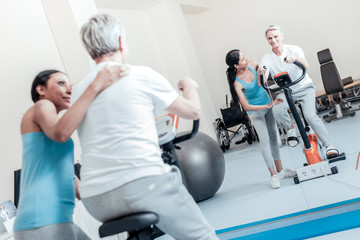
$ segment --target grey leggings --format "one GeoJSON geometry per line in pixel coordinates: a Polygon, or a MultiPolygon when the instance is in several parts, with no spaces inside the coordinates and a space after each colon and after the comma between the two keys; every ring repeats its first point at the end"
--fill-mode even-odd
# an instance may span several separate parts
{"type": "Polygon", "coordinates": [[[15,240],[38,240],[42,239],[61,240],[90,240],[90,238],[76,225],[72,223],[61,223],[57,224],[54,224],[42,227],[26,230],[18,231],[14,231],[15,240]]]}
{"type": "Polygon", "coordinates": [[[267,166],[270,167],[274,166],[274,160],[280,160],[280,153],[278,143],[278,139],[276,122],[271,109],[264,109],[266,110],[255,111],[249,114],[250,119],[255,128],[259,138],[261,152],[267,166]]]}
{"type": "Polygon", "coordinates": [[[116,217],[136,212],[152,211],[159,215],[159,222],[157,225],[161,230],[176,239],[189,240],[217,240],[218,238],[213,229],[208,223],[198,206],[182,183],[181,175],[179,169],[171,165],[172,171],[165,174],[146,177],[135,180],[108,192],[98,195],[82,199],[83,204],[91,215],[100,221],[103,222],[116,217]]]}
{"type": "MultiPolygon", "coordinates": [[[[294,101],[300,101],[301,106],[303,110],[305,119],[306,119],[312,129],[321,141],[326,148],[330,143],[329,135],[327,130],[323,122],[316,113],[315,102],[315,88],[311,86],[300,90],[300,91],[291,93],[294,101]]],[[[284,93],[281,93],[276,96],[280,99],[283,99],[283,103],[278,104],[273,107],[273,112],[275,117],[278,122],[282,124],[287,131],[291,126],[291,120],[290,116],[288,112],[289,107],[285,97],[284,93]]]]}

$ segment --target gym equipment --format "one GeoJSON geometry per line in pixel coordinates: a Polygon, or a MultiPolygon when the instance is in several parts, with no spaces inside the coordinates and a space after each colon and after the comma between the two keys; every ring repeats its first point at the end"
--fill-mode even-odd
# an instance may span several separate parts
{"type": "Polygon", "coordinates": [[[213,196],[219,189],[223,183],[225,172],[225,161],[223,153],[214,139],[207,135],[201,132],[199,132],[195,137],[185,142],[177,144],[176,154],[177,154],[181,168],[187,184],[187,188],[189,192],[193,197],[196,202],[199,202],[207,199],[213,196]]]}
{"type": "MultiPolygon", "coordinates": [[[[344,90],[344,85],[353,83],[351,76],[342,80],[340,76],[329,49],[327,48],[317,53],[320,65],[321,74],[323,83],[327,97],[327,99],[329,105],[333,111],[330,113],[323,116],[323,119],[327,122],[345,117],[346,116],[354,116],[356,112],[353,110],[351,108],[350,102],[346,101],[343,97],[347,97],[344,90]],[[336,96],[339,99],[335,99],[336,96]]],[[[324,103],[326,99],[321,99],[324,103]]]]}
{"type": "Polygon", "coordinates": [[[201,132],[195,134],[187,141],[182,140],[182,136],[190,134],[186,132],[181,132],[175,139],[178,122],[178,116],[172,114],[168,114],[156,119],[159,138],[159,143],[163,151],[162,156],[164,162],[170,165],[176,165],[181,171],[184,185],[197,203],[213,196],[218,190],[222,184],[225,173],[225,162],[223,153],[218,146],[218,143],[209,136],[201,132]]]}
{"type": "MultiPolygon", "coordinates": [[[[306,131],[294,103],[291,93],[292,91],[290,87],[300,82],[305,76],[306,72],[305,68],[302,64],[295,60],[294,64],[302,69],[302,74],[296,81],[292,81],[288,73],[286,72],[282,72],[272,77],[277,85],[275,88],[270,88],[265,85],[262,74],[260,76],[260,80],[262,85],[266,90],[270,90],[272,92],[283,90],[290,109],[300,133],[304,143],[304,150],[307,162],[304,167],[296,169],[297,174],[294,178],[294,182],[297,184],[303,181],[312,179],[331,174],[335,174],[339,172],[336,166],[330,168],[328,160],[322,160],[319,154],[317,147],[317,137],[313,132],[307,136],[306,131]]],[[[344,153],[343,153],[331,160],[342,160],[346,158],[344,153]]]]}
{"type": "MultiPolygon", "coordinates": [[[[129,236],[126,240],[151,240],[164,234],[154,225],[159,221],[159,217],[156,213],[150,212],[140,212],[138,213],[131,214],[114,219],[112,219],[102,224],[99,229],[99,234],[101,238],[117,234],[123,232],[128,232],[129,236]]],[[[176,131],[178,122],[178,117],[172,114],[169,114],[157,119],[159,139],[159,142],[162,143],[161,147],[163,150],[163,160],[167,163],[176,165],[181,168],[180,164],[178,164],[178,160],[175,151],[175,144],[191,139],[197,134],[199,126],[199,120],[193,121],[193,127],[191,132],[180,135],[169,141],[165,142],[170,139],[169,135],[173,136],[176,131]]],[[[186,187],[186,182],[183,183],[186,187]]]]}

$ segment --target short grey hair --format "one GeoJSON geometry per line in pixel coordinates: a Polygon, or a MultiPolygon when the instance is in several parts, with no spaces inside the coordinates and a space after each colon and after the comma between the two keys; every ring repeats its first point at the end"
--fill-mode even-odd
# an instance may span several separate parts
{"type": "Polygon", "coordinates": [[[273,30],[277,30],[281,33],[283,33],[280,26],[276,25],[270,25],[265,32],[265,37],[267,33],[267,32],[273,30]]]}
{"type": "Polygon", "coordinates": [[[81,35],[83,43],[87,51],[94,60],[97,58],[107,54],[116,52],[119,48],[119,39],[120,35],[125,40],[125,31],[118,19],[110,15],[106,14],[98,14],[90,19],[81,29],[81,35]]]}

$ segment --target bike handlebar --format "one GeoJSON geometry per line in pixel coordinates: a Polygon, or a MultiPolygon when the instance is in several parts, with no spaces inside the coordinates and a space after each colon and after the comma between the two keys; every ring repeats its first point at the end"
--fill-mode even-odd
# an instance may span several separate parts
{"type": "Polygon", "coordinates": [[[190,133],[188,133],[184,135],[179,136],[173,139],[173,143],[176,144],[187,140],[192,138],[197,134],[199,127],[199,119],[193,121],[193,127],[190,133]]]}
{"type": "MultiPolygon", "coordinates": [[[[274,92],[281,90],[285,88],[289,88],[289,87],[294,85],[298,83],[304,78],[306,73],[306,69],[305,69],[304,65],[297,61],[294,61],[293,64],[294,64],[302,69],[302,75],[296,80],[289,83],[284,86],[275,88],[270,88],[265,86],[263,78],[263,75],[260,75],[260,81],[263,88],[267,90],[271,90],[269,91],[274,92]]],[[[287,58],[283,59],[286,60],[286,59],[287,58]]],[[[265,65],[264,67],[266,68],[265,65]]]]}

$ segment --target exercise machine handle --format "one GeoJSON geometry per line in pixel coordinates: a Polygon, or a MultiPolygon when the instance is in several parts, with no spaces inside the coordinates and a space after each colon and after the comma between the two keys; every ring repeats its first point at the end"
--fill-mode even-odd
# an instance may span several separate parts
{"type": "Polygon", "coordinates": [[[293,64],[294,64],[302,69],[302,75],[296,80],[292,82],[288,85],[289,87],[296,84],[302,80],[305,76],[306,72],[306,70],[304,66],[304,65],[297,61],[294,61],[293,64]]]}
{"type": "MultiPolygon", "coordinates": [[[[263,88],[272,92],[276,92],[285,88],[289,88],[289,87],[294,85],[298,83],[304,78],[306,74],[306,70],[304,66],[304,65],[297,61],[294,61],[293,64],[294,64],[302,69],[302,75],[297,79],[296,80],[289,83],[284,86],[275,88],[270,88],[266,86],[265,86],[264,82],[263,75],[260,75],[260,82],[263,88]]],[[[284,74],[282,73],[281,73],[277,75],[284,74]]],[[[266,69],[266,66],[263,67],[266,69]]],[[[276,74],[274,77],[277,76],[276,74]]],[[[287,58],[283,59],[286,60],[286,59],[287,58]]]]}
{"type": "Polygon", "coordinates": [[[173,139],[173,143],[176,144],[187,140],[192,138],[197,134],[199,127],[199,119],[193,121],[193,127],[190,133],[188,133],[184,135],[179,136],[173,139]]]}

